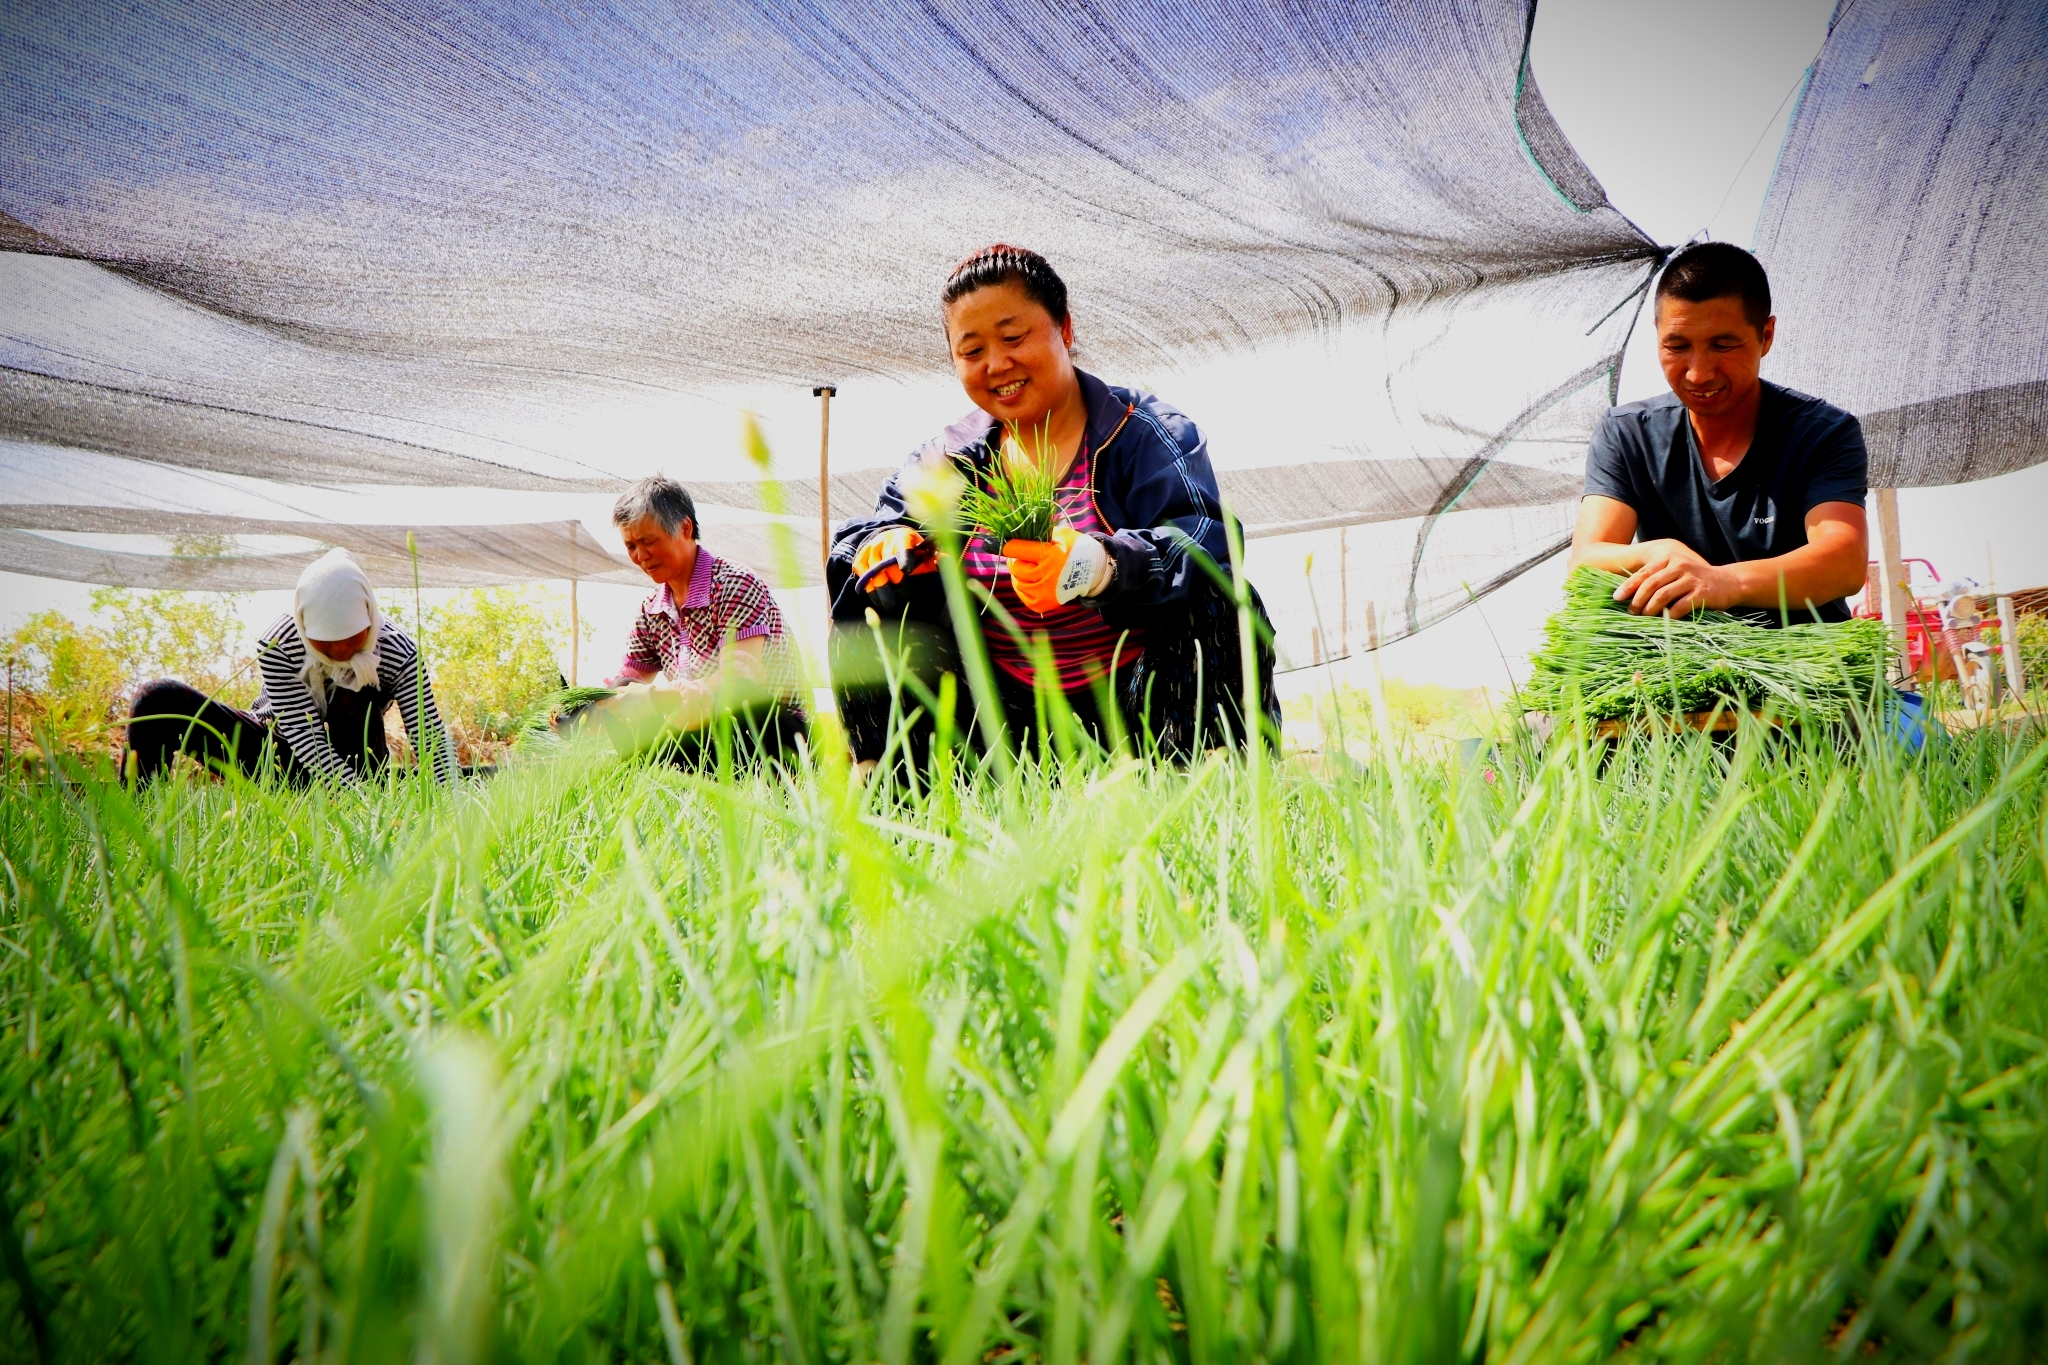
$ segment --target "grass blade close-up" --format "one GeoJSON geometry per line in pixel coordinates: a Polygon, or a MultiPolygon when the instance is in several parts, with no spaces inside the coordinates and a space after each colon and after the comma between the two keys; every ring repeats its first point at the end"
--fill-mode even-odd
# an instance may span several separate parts
{"type": "Polygon", "coordinates": [[[6,789],[0,999],[0,1353],[13,1360],[1106,1361],[2033,1360],[2048,1332],[2048,743],[1981,731],[1912,757],[1884,741],[1776,734],[1747,719],[1733,741],[1692,734],[1435,760],[1395,753],[1324,777],[1276,759],[1216,756],[1187,770],[1083,755],[966,777],[941,753],[931,784],[860,783],[830,751],[780,775],[718,781],[562,744],[452,793],[398,779],[368,795],[178,778],[140,795],[65,765],[6,789]]]}

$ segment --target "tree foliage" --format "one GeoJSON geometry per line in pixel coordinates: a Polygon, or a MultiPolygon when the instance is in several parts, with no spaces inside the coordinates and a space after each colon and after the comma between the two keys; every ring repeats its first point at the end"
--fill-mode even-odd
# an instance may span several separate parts
{"type": "Polygon", "coordinates": [[[154,678],[177,677],[234,705],[248,705],[258,691],[238,610],[245,595],[103,588],[92,593],[93,618],[80,622],[55,609],[34,613],[0,645],[15,667],[17,729],[42,731],[60,747],[73,752],[104,749],[115,732],[134,684],[154,678]]]}
{"type": "Polygon", "coordinates": [[[467,589],[439,606],[426,608],[422,643],[443,715],[468,745],[509,742],[521,721],[540,701],[565,685],[558,658],[569,642],[567,611],[544,588],[520,585],[467,589]]]}

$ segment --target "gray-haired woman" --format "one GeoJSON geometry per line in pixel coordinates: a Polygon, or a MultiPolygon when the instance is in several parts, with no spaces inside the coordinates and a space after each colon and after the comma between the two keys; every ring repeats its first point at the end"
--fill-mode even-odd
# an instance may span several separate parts
{"type": "Polygon", "coordinates": [[[799,674],[780,611],[765,581],[744,565],[715,555],[700,543],[694,501],[676,481],[659,474],[640,481],[619,498],[612,514],[628,556],[656,586],[636,617],[621,667],[609,684],[627,689],[597,709],[608,718],[659,720],[677,760],[688,763],[707,756],[703,741],[715,733],[714,721],[722,714],[734,715],[743,749],[779,754],[807,728],[799,674]]]}

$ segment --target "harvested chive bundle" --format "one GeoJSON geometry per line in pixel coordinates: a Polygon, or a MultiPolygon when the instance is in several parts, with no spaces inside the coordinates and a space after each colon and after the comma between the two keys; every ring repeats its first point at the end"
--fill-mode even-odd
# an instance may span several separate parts
{"type": "Polygon", "coordinates": [[[1750,709],[1770,705],[1778,714],[1824,724],[1840,721],[1878,689],[1883,673],[1887,632],[1880,622],[1805,623],[1772,630],[1720,611],[1704,611],[1683,619],[1634,615],[1612,597],[1623,577],[1581,565],[1567,579],[1565,605],[1546,622],[1544,645],[1530,657],[1534,672],[1522,695],[1526,708],[1555,714],[1576,713],[1592,719],[1621,719],[1657,713],[1706,711],[1722,705],[1750,709]]]}
{"type": "Polygon", "coordinates": [[[1055,495],[1057,452],[1040,433],[1034,433],[1036,450],[1025,452],[1013,429],[997,442],[996,453],[987,471],[970,484],[960,498],[959,511],[963,524],[976,534],[998,543],[1011,539],[1050,542],[1059,511],[1055,495]]]}
{"type": "Polygon", "coordinates": [[[576,715],[594,703],[617,695],[616,690],[608,687],[590,685],[564,688],[550,694],[534,707],[517,729],[519,741],[552,737],[558,722],[576,715]]]}

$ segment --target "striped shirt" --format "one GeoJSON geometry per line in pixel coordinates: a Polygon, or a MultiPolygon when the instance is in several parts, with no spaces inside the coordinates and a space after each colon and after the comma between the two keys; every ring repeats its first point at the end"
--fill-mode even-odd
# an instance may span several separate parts
{"type": "MultiPolygon", "coordinates": [[[[350,785],[361,777],[334,748],[303,672],[307,649],[295,620],[287,613],[260,638],[257,649],[263,687],[251,712],[260,720],[269,721],[297,759],[312,771],[350,785]]],[[[437,779],[452,783],[458,772],[454,745],[438,711],[430,680],[421,665],[416,644],[392,623],[384,621],[376,638],[379,690],[397,703],[415,754],[431,752],[437,779]],[[428,728],[428,741],[421,742],[421,710],[428,728]]]]}
{"type": "Polygon", "coordinates": [[[785,709],[802,716],[800,680],[779,609],[765,581],[746,567],[716,556],[699,544],[690,580],[680,605],[666,582],[644,601],[630,633],[623,663],[625,675],[648,677],[660,672],[676,683],[696,681],[715,673],[726,643],[762,637],[766,683],[785,709]]]}
{"type": "MultiPolygon", "coordinates": [[[[1107,625],[1096,605],[1079,598],[1042,614],[1025,607],[1016,592],[999,545],[978,537],[967,543],[962,564],[969,575],[981,581],[1012,616],[1027,640],[1042,633],[1047,639],[1062,691],[1082,690],[1109,673],[1113,661],[1118,671],[1129,667],[1143,650],[1144,636],[1142,628],[1121,629],[1107,625]]],[[[1085,446],[1054,492],[1062,523],[1083,534],[1107,536],[1115,533],[1099,512],[1094,495],[1091,453],[1085,446]]],[[[1008,629],[992,613],[984,618],[984,637],[991,661],[1010,677],[1029,685],[1036,675],[1033,661],[1008,629]]]]}

